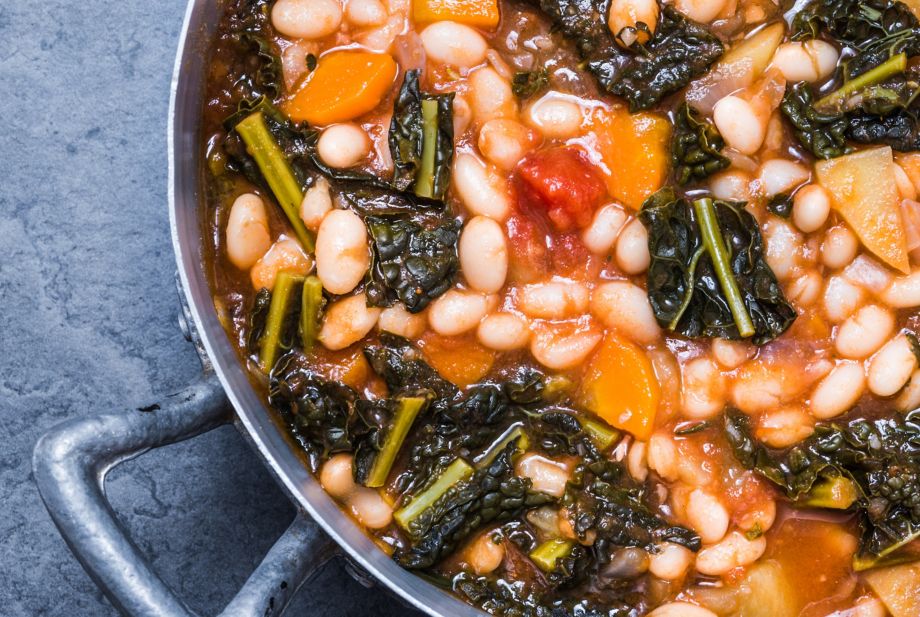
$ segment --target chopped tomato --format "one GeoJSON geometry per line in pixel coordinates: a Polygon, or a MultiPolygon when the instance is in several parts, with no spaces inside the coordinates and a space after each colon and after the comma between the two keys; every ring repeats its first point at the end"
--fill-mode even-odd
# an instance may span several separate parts
{"type": "Polygon", "coordinates": [[[516,182],[518,190],[518,204],[524,213],[542,215],[548,218],[555,230],[563,232],[586,226],[591,222],[595,210],[599,205],[606,192],[604,180],[600,172],[580,149],[568,146],[561,146],[539,151],[525,158],[517,167],[516,182]]]}
{"type": "Polygon", "coordinates": [[[526,283],[535,281],[544,276],[548,267],[548,260],[545,230],[539,225],[528,217],[521,214],[512,214],[506,222],[506,232],[509,244],[509,280],[518,283],[526,283]]]}

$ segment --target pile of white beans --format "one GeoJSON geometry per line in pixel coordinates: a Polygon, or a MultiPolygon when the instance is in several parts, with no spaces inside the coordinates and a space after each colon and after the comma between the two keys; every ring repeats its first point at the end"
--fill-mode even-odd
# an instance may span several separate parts
{"type": "MultiPolygon", "coordinates": [[[[454,110],[458,147],[452,168],[452,191],[462,209],[463,226],[458,247],[462,279],[421,313],[411,314],[399,303],[387,309],[368,307],[360,287],[372,262],[368,233],[361,216],[339,205],[327,181],[317,178],[305,193],[299,216],[316,237],[315,253],[309,256],[294,238],[272,231],[264,200],[254,192],[238,196],[230,207],[224,234],[226,254],[232,265],[249,273],[254,288],[271,288],[279,270],[314,273],[336,300],[326,311],[318,341],[329,350],[344,350],[377,329],[417,340],[428,330],[446,337],[473,334],[482,346],[500,353],[527,348],[536,361],[551,370],[568,370],[585,363],[610,329],[680,368],[677,409],[667,420],[707,420],[731,404],[754,418],[757,437],[773,447],[788,447],[812,434],[816,422],[839,417],[867,394],[890,399],[902,411],[920,406],[920,367],[910,337],[899,328],[898,310],[920,308],[920,268],[906,276],[894,273],[861,248],[858,238],[833,211],[829,193],[814,181],[810,162],[793,158],[784,144],[776,94],[787,81],[821,82],[834,71],[840,52],[824,40],[781,43],[773,56],[768,80],[721,97],[711,114],[731,153],[732,167],[708,179],[708,187],[717,198],[750,201],[763,230],[767,260],[802,319],[816,325],[801,336],[803,353],[770,352],[771,344],[759,350],[749,343],[720,340],[691,345],[675,356],[653,314],[642,282],[650,261],[646,230],[633,212],[614,201],[601,206],[579,236],[585,248],[606,265],[602,275],[559,276],[549,271],[542,280],[513,280],[507,221],[515,210],[508,175],[527,154],[546,142],[584,144],[587,111],[602,103],[551,90],[523,105],[512,95],[511,70],[477,29],[447,21],[428,24],[417,34],[425,62],[453,67],[454,110]],[[762,204],[774,196],[795,191],[790,220],[768,215],[762,204]]],[[[681,580],[691,567],[704,575],[721,576],[764,555],[766,539],[750,530],[768,531],[776,516],[776,504],[768,496],[739,513],[723,500],[723,478],[711,462],[663,428],[645,442],[633,441],[621,454],[634,478],[643,481],[652,470],[668,487],[668,503],[676,519],[697,531],[705,545],[697,555],[678,545],[664,544],[648,558],[647,569],[661,580],[681,580]]],[[[334,39],[336,45],[355,42],[373,50],[389,51],[408,26],[409,0],[278,0],[271,11],[272,24],[286,38],[283,68],[287,85],[299,82],[306,70],[303,58],[334,39]]],[[[348,122],[323,128],[317,153],[329,167],[344,169],[384,161],[386,121],[348,122]]],[[[393,507],[376,491],[353,484],[350,455],[336,455],[323,466],[319,481],[367,527],[380,530],[390,524],[393,507]]],[[[561,496],[571,472],[570,464],[529,453],[517,463],[518,474],[531,478],[535,489],[561,496]]],[[[608,26],[616,36],[642,21],[655,24],[659,7],[654,0],[613,0],[608,26]]],[[[479,575],[500,567],[505,549],[484,533],[464,548],[464,561],[479,575]]],[[[738,4],[727,0],[674,0],[676,8],[702,24],[730,17],[738,4]]],[[[709,610],[684,602],[672,602],[653,611],[651,617],[715,617],[709,610]]],[[[916,199],[920,189],[899,166],[896,181],[902,199],[916,199]]],[[[548,512],[561,535],[574,538],[564,511],[548,512]]],[[[747,474],[739,482],[758,482],[747,474]]]]}

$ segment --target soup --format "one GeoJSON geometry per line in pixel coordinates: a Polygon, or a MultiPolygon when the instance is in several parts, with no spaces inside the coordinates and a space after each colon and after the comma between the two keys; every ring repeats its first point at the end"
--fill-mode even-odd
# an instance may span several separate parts
{"type": "Polygon", "coordinates": [[[490,614],[510,616],[917,616],[920,612],[920,348],[917,337],[920,296],[920,131],[916,114],[920,25],[912,3],[810,0],[793,8],[764,0],[529,0],[228,0],[211,50],[203,119],[206,255],[215,308],[259,391],[326,492],[397,562],[490,614]]]}

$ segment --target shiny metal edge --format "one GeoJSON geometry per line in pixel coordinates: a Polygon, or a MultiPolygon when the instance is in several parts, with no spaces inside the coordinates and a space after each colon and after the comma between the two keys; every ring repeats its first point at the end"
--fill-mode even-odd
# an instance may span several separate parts
{"type": "Polygon", "coordinates": [[[481,617],[482,612],[398,566],[337,506],[303,465],[271,420],[267,409],[252,387],[217,317],[203,270],[200,246],[198,151],[200,139],[197,129],[201,113],[201,91],[207,41],[214,27],[219,8],[216,0],[189,0],[180,34],[171,85],[168,118],[168,199],[171,235],[177,262],[178,273],[192,319],[217,376],[237,414],[238,422],[253,447],[282,487],[344,550],[351,559],[411,606],[434,617],[481,617]],[[195,130],[184,131],[182,122],[189,122],[189,114],[195,130]],[[188,86],[190,79],[197,79],[197,88],[188,86]]]}

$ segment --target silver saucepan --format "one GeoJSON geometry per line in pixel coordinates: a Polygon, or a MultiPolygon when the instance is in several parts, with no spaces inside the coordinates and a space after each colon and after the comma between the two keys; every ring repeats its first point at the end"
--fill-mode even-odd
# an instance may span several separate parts
{"type": "Polygon", "coordinates": [[[35,480],[53,520],[77,558],[113,604],[123,613],[135,617],[192,617],[196,614],[162,581],[116,519],[104,493],[105,475],[116,465],[151,448],[189,438],[231,421],[237,426],[298,508],[298,516],[220,615],[239,617],[280,616],[298,587],[330,559],[339,555],[349,560],[353,573],[381,583],[412,606],[433,616],[472,617],[482,613],[395,565],[328,496],[296,455],[271,418],[266,405],[252,387],[234,349],[217,318],[202,262],[201,187],[201,148],[200,129],[207,54],[221,12],[221,0],[190,0],[181,33],[172,83],[168,124],[169,211],[182,305],[180,324],[202,359],[203,375],[185,390],[152,405],[121,413],[71,420],[54,428],[37,443],[33,459],[35,480]]]}

